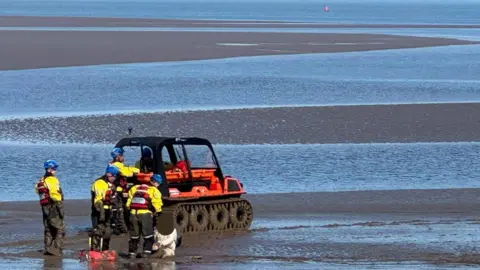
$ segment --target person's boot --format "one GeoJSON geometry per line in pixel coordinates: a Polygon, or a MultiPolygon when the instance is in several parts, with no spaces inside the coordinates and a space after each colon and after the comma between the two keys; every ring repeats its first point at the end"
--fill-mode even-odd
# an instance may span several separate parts
{"type": "Polygon", "coordinates": [[[48,251],[49,249],[52,245],[53,238],[49,230],[47,229],[45,229],[44,232],[44,255],[50,255],[48,251]]]}
{"type": "Polygon", "coordinates": [[[154,236],[148,238],[144,238],[143,251],[141,255],[141,258],[147,258],[151,257],[152,253],[152,250],[154,242],[154,236]]]}
{"type": "Polygon", "coordinates": [[[63,246],[64,231],[59,229],[58,231],[57,229],[56,237],[53,239],[52,244],[48,251],[52,254],[56,256],[62,256],[63,246]]]}
{"type": "Polygon", "coordinates": [[[153,237],[146,238],[144,239],[143,250],[143,251],[148,253],[151,254],[152,252],[152,250],[154,242],[154,237],[152,236],[153,237]]]}
{"type": "Polygon", "coordinates": [[[57,234],[55,238],[53,239],[52,239],[51,243],[47,248],[46,246],[45,253],[46,255],[61,256],[62,254],[62,249],[61,251],[62,243],[62,233],[61,235],[58,231],[57,234]]]}
{"type": "Polygon", "coordinates": [[[58,256],[62,256],[62,250],[58,248],[57,248],[52,245],[53,246],[48,247],[46,250],[46,254],[49,255],[58,256]]]}
{"type": "MultiPolygon", "coordinates": [[[[103,234],[104,234],[103,230],[96,228],[91,231],[91,236],[92,242],[91,246],[93,251],[102,251],[105,245],[105,239],[102,240],[103,234]]],[[[102,226],[98,226],[96,227],[100,227],[102,226]]]]}
{"type": "Polygon", "coordinates": [[[110,239],[103,239],[103,246],[102,251],[109,250],[110,239]]]}
{"type": "Polygon", "coordinates": [[[146,250],[144,251],[143,251],[141,255],[138,257],[143,258],[150,258],[152,255],[151,251],[146,250]]]}
{"type": "Polygon", "coordinates": [[[130,239],[129,244],[129,248],[128,250],[130,258],[135,258],[136,256],[137,248],[138,250],[139,239],[130,239]]]}

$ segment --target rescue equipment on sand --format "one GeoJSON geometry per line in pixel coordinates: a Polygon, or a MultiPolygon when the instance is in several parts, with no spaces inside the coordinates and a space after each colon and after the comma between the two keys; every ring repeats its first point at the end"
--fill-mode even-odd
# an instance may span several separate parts
{"type": "MultiPolygon", "coordinates": [[[[84,250],[80,251],[79,256],[80,260],[95,261],[113,261],[117,258],[117,254],[115,250],[110,250],[98,251],[93,249],[92,243],[92,239],[93,235],[89,234],[89,250],[84,250]]],[[[104,249],[103,248],[103,238],[100,238],[100,250],[104,249]]]]}

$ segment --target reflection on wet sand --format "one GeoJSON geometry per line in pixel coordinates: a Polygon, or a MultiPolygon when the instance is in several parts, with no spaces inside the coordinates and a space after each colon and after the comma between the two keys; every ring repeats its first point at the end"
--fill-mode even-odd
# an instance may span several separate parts
{"type": "Polygon", "coordinates": [[[61,258],[49,257],[45,257],[47,258],[43,259],[43,269],[62,269],[63,267],[63,261],[61,258]]]}

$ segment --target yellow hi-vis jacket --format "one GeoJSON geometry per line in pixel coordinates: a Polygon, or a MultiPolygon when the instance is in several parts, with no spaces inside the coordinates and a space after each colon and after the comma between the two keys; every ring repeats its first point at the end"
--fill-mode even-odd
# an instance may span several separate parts
{"type": "Polygon", "coordinates": [[[92,203],[95,208],[100,212],[101,208],[106,209],[111,209],[113,201],[112,202],[114,195],[114,187],[113,185],[102,178],[98,178],[100,179],[95,180],[91,187],[92,203]]]}
{"type": "Polygon", "coordinates": [[[47,176],[46,178],[42,177],[35,185],[35,191],[38,195],[39,194],[38,187],[41,182],[47,187],[50,199],[55,202],[59,202],[63,200],[63,196],[59,181],[55,176],[47,176]]]}
{"type": "MultiPolygon", "coordinates": [[[[120,174],[125,177],[132,177],[134,173],[139,173],[140,171],[139,169],[131,166],[126,166],[122,163],[117,161],[110,164],[114,166],[120,171],[120,174]]],[[[119,186],[116,189],[117,192],[122,192],[123,190],[123,188],[119,186]]]]}
{"type": "Polygon", "coordinates": [[[132,187],[129,191],[128,195],[128,199],[126,203],[126,208],[130,209],[130,213],[135,214],[146,214],[154,212],[157,213],[161,212],[163,204],[160,191],[156,187],[144,184],[140,184],[132,187]],[[148,209],[140,209],[142,205],[148,209]]]}
{"type": "Polygon", "coordinates": [[[120,171],[120,174],[125,177],[132,177],[134,173],[139,173],[140,171],[139,169],[132,166],[126,166],[122,163],[117,161],[110,164],[114,166],[120,171]]]}

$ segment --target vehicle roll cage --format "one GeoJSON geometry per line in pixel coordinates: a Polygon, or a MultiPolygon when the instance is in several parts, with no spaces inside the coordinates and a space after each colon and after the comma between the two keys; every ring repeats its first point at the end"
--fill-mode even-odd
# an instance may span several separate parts
{"type": "MultiPolygon", "coordinates": [[[[215,164],[216,168],[215,176],[223,183],[224,177],[216,155],[211,143],[206,139],[195,137],[175,138],[177,137],[130,137],[124,138],[118,141],[115,146],[119,148],[129,147],[140,147],[142,154],[144,147],[149,147],[152,151],[154,164],[153,169],[153,173],[161,175],[164,180],[164,183],[168,183],[161,152],[165,146],[167,150],[171,161],[174,165],[179,161],[174,146],[178,145],[181,147],[184,160],[185,160],[188,171],[189,179],[193,180],[191,168],[187,152],[184,145],[202,145],[208,147],[212,155],[212,159],[215,164]]],[[[140,159],[141,164],[143,169],[142,159],[140,159]]]]}

